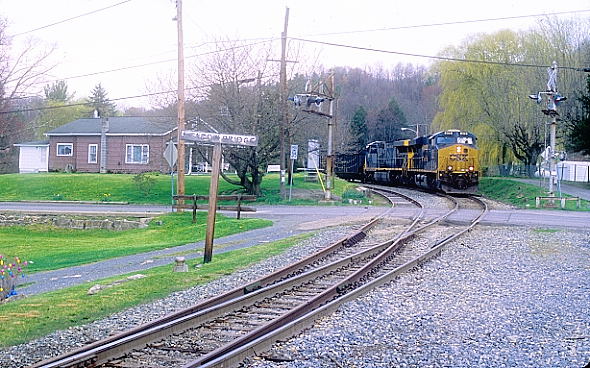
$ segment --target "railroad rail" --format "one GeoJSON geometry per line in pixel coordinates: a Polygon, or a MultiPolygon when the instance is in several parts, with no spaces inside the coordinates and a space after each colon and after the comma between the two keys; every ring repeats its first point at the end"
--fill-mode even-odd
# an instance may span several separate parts
{"type": "Polygon", "coordinates": [[[403,245],[425,229],[446,218],[457,210],[459,205],[459,200],[449,196],[445,196],[455,204],[452,210],[419,227],[394,241],[382,252],[363,267],[338,284],[333,286],[297,310],[303,313],[284,316],[283,320],[291,319],[286,323],[276,320],[270,323],[276,326],[268,326],[266,333],[259,333],[258,337],[247,342],[247,338],[242,338],[242,344],[236,341],[230,346],[222,348],[188,364],[183,365],[184,368],[193,367],[229,367],[236,366],[249,357],[269,349],[275,341],[286,339],[293,336],[312,325],[314,321],[335,311],[340,305],[392,280],[400,274],[413,268],[439,253],[445,245],[476,226],[488,211],[486,203],[476,197],[469,196],[469,199],[481,207],[481,211],[472,219],[468,225],[446,237],[418,250],[418,255],[411,252],[401,257],[395,257],[396,253],[403,245]]]}
{"type": "MultiPolygon", "coordinates": [[[[416,242],[418,234],[446,218],[458,208],[458,202],[454,200],[455,204],[452,209],[430,221],[424,218],[424,206],[417,202],[413,202],[419,209],[411,224],[393,237],[375,244],[375,240],[367,237],[368,231],[387,221],[388,211],[364,225],[354,233],[337,241],[329,247],[299,262],[249,284],[194,306],[110,338],[98,342],[61,356],[38,363],[33,367],[98,367],[179,366],[189,367],[208,366],[235,366],[246,357],[264,349],[278,338],[283,338],[304,328],[325,311],[361,292],[366,292],[371,285],[379,285],[437,253],[444,245],[475,225],[487,210],[484,203],[482,213],[467,227],[431,244],[416,242]]],[[[388,189],[375,189],[378,193],[392,199],[405,197],[388,189]]]]}

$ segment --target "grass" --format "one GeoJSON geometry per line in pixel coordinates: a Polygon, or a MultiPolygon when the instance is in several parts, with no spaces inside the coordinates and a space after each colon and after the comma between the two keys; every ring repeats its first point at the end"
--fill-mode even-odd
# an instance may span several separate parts
{"type": "MultiPolygon", "coordinates": [[[[489,198],[521,208],[535,208],[536,204],[535,201],[536,197],[548,196],[546,190],[536,185],[524,183],[513,179],[505,178],[486,177],[481,179],[479,185],[479,193],[489,198]]],[[[590,201],[582,200],[580,209],[576,209],[576,201],[566,201],[566,210],[590,210],[590,201]]],[[[560,209],[558,201],[556,203],[556,208],[560,209]]],[[[569,197],[569,195],[563,195],[569,197]]]]}
{"type": "MultiPolygon", "coordinates": [[[[0,254],[10,257],[18,256],[29,261],[34,261],[28,268],[28,272],[35,272],[56,269],[94,262],[106,259],[171,247],[204,240],[206,228],[206,213],[200,212],[197,216],[197,224],[192,224],[192,214],[188,212],[167,214],[156,218],[149,224],[148,228],[117,231],[97,229],[93,230],[64,229],[41,225],[0,227],[0,254]]],[[[218,214],[216,223],[215,236],[220,237],[272,225],[272,221],[252,218],[245,218],[238,220],[218,214]]]]}
{"type": "MultiPolygon", "coordinates": [[[[170,198],[171,180],[169,175],[153,173],[154,187],[146,194],[139,189],[133,180],[134,175],[125,174],[40,173],[38,174],[12,174],[0,175],[0,187],[2,191],[0,195],[0,200],[7,201],[32,200],[62,200],[85,201],[120,201],[139,204],[149,203],[154,204],[170,204],[170,198]]],[[[209,187],[209,176],[186,176],[185,193],[190,194],[201,194],[208,193],[209,187]]],[[[219,186],[219,191],[227,191],[239,188],[220,179],[219,186]]]]}
{"type": "MultiPolygon", "coordinates": [[[[0,175],[0,201],[45,200],[95,201],[104,202],[127,202],[135,204],[171,204],[171,180],[169,175],[155,173],[149,174],[154,180],[154,185],[148,193],[144,193],[133,180],[134,175],[126,174],[53,173],[41,173],[37,174],[10,174],[0,175]]],[[[267,174],[264,178],[262,184],[262,195],[258,201],[273,204],[283,203],[294,204],[317,204],[317,200],[293,200],[289,202],[280,199],[280,181],[279,174],[267,174]]],[[[185,194],[207,194],[209,190],[210,176],[206,175],[185,176],[185,194]]],[[[306,182],[303,173],[296,173],[292,184],[294,189],[322,191],[322,185],[318,182],[306,182]]],[[[220,178],[219,187],[219,193],[243,192],[243,188],[229,183],[220,178]]],[[[337,178],[332,192],[339,198],[350,184],[337,178]]]]}
{"type": "Polygon", "coordinates": [[[56,330],[87,323],[107,316],[130,307],[165,297],[171,293],[205,283],[232,273],[269,257],[280,253],[299,242],[313,235],[305,234],[274,242],[216,255],[211,263],[204,264],[196,270],[193,266],[197,261],[189,262],[189,273],[172,273],[173,265],[156,267],[140,273],[147,277],[126,282],[104,290],[94,295],[87,295],[88,288],[98,283],[104,285],[133,274],[123,275],[52,292],[28,297],[0,305],[0,346],[11,346],[45,335],[56,330]]]}

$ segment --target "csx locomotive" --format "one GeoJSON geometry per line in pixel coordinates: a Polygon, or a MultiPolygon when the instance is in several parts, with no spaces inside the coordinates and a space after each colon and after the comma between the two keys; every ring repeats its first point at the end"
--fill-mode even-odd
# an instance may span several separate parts
{"type": "Polygon", "coordinates": [[[478,150],[476,146],[476,137],[471,133],[458,130],[446,130],[427,136],[422,136],[411,139],[399,140],[392,143],[381,141],[371,142],[364,150],[357,154],[343,154],[336,157],[335,173],[340,177],[349,180],[359,180],[363,182],[376,182],[394,185],[416,185],[430,189],[453,193],[474,192],[477,188],[479,176],[478,155],[478,150]]]}

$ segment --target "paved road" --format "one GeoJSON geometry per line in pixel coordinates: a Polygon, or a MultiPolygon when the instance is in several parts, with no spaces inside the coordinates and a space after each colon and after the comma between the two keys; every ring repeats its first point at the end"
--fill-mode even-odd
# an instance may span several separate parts
{"type": "MultiPolygon", "coordinates": [[[[362,216],[373,217],[385,208],[344,206],[257,206],[257,213],[244,213],[248,216],[268,219],[273,221],[273,226],[221,238],[215,241],[215,254],[280,239],[330,225],[330,219],[335,223],[343,217],[356,218],[362,216]]],[[[171,264],[178,254],[182,254],[188,259],[202,256],[203,241],[172,248],[113,259],[82,266],[27,275],[27,282],[31,284],[18,291],[29,295],[58,289],[114,275],[140,271],[149,268],[162,265],[171,264]]],[[[523,225],[584,230],[590,229],[590,212],[577,212],[554,210],[491,210],[483,220],[481,224],[494,225],[523,225]]],[[[27,203],[0,203],[0,212],[13,211],[21,211],[27,213],[90,213],[101,214],[110,213],[142,215],[169,212],[171,207],[161,206],[102,205],[48,203],[39,204],[27,203]]],[[[412,218],[417,212],[412,208],[396,207],[393,213],[402,218],[412,218]]],[[[460,213],[452,215],[447,221],[464,222],[472,218],[470,210],[465,210],[460,213]]],[[[440,210],[428,210],[428,214],[435,215],[440,210]]]]}

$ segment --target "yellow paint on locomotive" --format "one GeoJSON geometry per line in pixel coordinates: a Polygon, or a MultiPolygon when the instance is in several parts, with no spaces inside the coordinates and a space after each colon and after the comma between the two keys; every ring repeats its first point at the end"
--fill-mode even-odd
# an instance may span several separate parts
{"type": "Polygon", "coordinates": [[[455,173],[474,172],[479,172],[478,153],[479,155],[478,149],[465,145],[459,144],[455,144],[450,146],[438,149],[438,171],[446,171],[455,173]]]}

